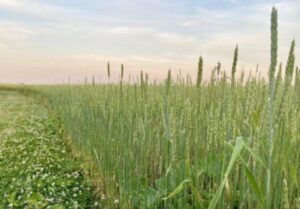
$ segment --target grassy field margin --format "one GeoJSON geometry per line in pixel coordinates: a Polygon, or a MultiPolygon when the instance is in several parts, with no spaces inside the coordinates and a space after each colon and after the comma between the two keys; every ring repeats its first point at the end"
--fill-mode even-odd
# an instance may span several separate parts
{"type": "Polygon", "coordinates": [[[47,107],[47,103],[39,98],[40,102],[35,98],[29,97],[30,93],[22,88],[9,86],[1,86],[0,90],[2,101],[2,109],[4,116],[2,114],[2,124],[1,129],[4,134],[10,130],[10,134],[1,135],[0,166],[2,171],[0,175],[0,208],[53,208],[57,209],[70,208],[99,208],[99,204],[96,200],[95,191],[91,182],[84,173],[84,164],[78,154],[67,138],[59,122],[52,111],[47,107]],[[4,117],[9,114],[8,118],[4,117]]]}

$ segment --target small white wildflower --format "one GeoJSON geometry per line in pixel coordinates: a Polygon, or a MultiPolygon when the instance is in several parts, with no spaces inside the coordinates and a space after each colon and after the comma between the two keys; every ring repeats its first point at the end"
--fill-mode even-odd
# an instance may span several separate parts
{"type": "Polygon", "coordinates": [[[106,197],[103,193],[101,196],[101,200],[105,200],[106,198],[106,197]]]}

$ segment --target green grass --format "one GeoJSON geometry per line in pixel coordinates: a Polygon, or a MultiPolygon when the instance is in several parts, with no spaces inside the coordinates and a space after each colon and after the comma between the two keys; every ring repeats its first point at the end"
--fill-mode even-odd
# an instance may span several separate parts
{"type": "Polygon", "coordinates": [[[58,209],[71,208],[96,208],[92,190],[92,185],[85,180],[79,162],[74,160],[71,156],[70,150],[62,139],[62,134],[58,132],[57,123],[48,117],[47,110],[43,107],[35,100],[14,92],[0,91],[0,194],[0,209],[14,208],[18,209],[29,208],[41,209],[48,208],[58,209]]]}

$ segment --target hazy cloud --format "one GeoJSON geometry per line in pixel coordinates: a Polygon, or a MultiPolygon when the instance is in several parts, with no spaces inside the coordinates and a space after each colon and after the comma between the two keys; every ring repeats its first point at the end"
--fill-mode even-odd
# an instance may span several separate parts
{"type": "Polygon", "coordinates": [[[239,67],[246,70],[253,69],[258,63],[265,72],[269,64],[269,32],[270,12],[273,5],[277,6],[279,13],[279,60],[286,60],[290,43],[293,38],[300,41],[300,29],[298,25],[300,2],[291,0],[242,1],[236,0],[209,0],[196,2],[192,0],[183,1],[177,0],[140,0],[90,1],[77,0],[73,1],[61,1],[15,0],[0,0],[0,46],[0,82],[60,82],[70,77],[80,81],[85,75],[105,73],[106,62],[110,60],[118,67],[122,62],[128,67],[128,72],[136,73],[143,69],[147,71],[156,78],[163,77],[168,69],[180,69],[184,72],[193,74],[196,68],[198,58],[201,54],[204,58],[207,76],[212,66],[221,61],[225,69],[230,69],[234,48],[238,43],[240,50],[239,67]]]}

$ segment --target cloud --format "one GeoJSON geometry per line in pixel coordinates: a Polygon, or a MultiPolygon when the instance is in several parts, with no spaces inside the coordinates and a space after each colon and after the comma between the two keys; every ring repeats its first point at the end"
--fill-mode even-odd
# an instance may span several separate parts
{"type": "Polygon", "coordinates": [[[0,82],[35,83],[60,83],[68,81],[69,79],[73,82],[83,82],[87,78],[90,80],[94,75],[97,82],[107,82],[106,70],[107,62],[109,61],[111,65],[111,80],[115,82],[119,81],[121,63],[125,64],[125,79],[128,81],[130,75],[132,81],[133,79],[137,80],[136,76],[139,76],[141,70],[149,74],[150,79],[160,81],[166,77],[168,69],[172,69],[174,74],[178,73],[180,68],[182,69],[185,75],[186,73],[193,74],[194,68],[193,70],[194,65],[189,61],[179,60],[175,61],[172,59],[163,58],[159,56],[154,57],[134,56],[112,56],[105,54],[75,54],[64,57],[52,57],[52,59],[48,59],[45,57],[40,57],[30,58],[26,61],[15,63],[14,64],[12,59],[10,62],[2,63],[2,69],[6,69],[6,71],[0,71],[0,82]]]}
{"type": "Polygon", "coordinates": [[[48,4],[44,3],[40,3],[36,1],[25,0],[19,1],[21,0],[0,0],[0,9],[2,10],[20,14],[28,15],[36,17],[42,17],[47,18],[60,19],[59,13],[60,14],[71,15],[75,15],[80,13],[79,11],[71,9],[61,7],[48,4]]]}
{"type": "MultiPolygon", "coordinates": [[[[134,73],[138,73],[140,69],[147,70],[155,76],[163,76],[168,68],[177,69],[181,68],[185,72],[193,74],[197,65],[197,60],[200,55],[204,56],[207,73],[220,60],[225,68],[229,70],[232,63],[233,49],[237,43],[240,49],[239,68],[251,69],[259,63],[266,72],[269,64],[269,31],[270,11],[274,1],[268,0],[263,2],[255,0],[245,3],[237,0],[207,1],[196,2],[189,0],[183,2],[178,0],[171,1],[147,0],[117,0],[113,2],[92,1],[82,2],[77,5],[71,1],[52,3],[43,1],[27,0],[0,0],[0,10],[6,14],[0,19],[0,49],[10,49],[1,51],[1,58],[7,61],[0,63],[1,70],[6,69],[15,73],[27,71],[44,82],[51,77],[42,75],[54,73],[60,81],[68,75],[74,74],[74,77],[83,78],[84,74],[99,73],[100,65],[104,70],[106,63],[109,59],[118,67],[122,62],[134,73]]],[[[292,0],[284,1],[280,0],[275,3],[279,10],[279,36],[279,60],[286,60],[289,46],[291,39],[295,38],[299,40],[300,29],[298,25],[300,3],[292,0]]],[[[30,81],[30,77],[26,80],[30,81]]]]}
{"type": "Polygon", "coordinates": [[[13,41],[23,39],[25,39],[35,34],[35,32],[24,24],[18,22],[10,21],[0,21],[0,41],[6,40],[13,41]]]}

